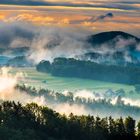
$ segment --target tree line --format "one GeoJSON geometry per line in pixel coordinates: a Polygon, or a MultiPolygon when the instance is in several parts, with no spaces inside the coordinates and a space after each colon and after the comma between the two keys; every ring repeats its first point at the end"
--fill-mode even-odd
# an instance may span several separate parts
{"type": "Polygon", "coordinates": [[[104,81],[117,83],[132,84],[139,84],[140,82],[140,68],[135,66],[123,66],[109,65],[94,63],[96,62],[86,61],[77,60],[73,58],[66,59],[68,58],[55,58],[53,62],[51,63],[48,61],[41,61],[36,67],[37,70],[41,72],[46,72],[50,73],[55,76],[68,77],[89,78],[87,79],[99,80],[104,81]]]}
{"type": "MultiPolygon", "coordinates": [[[[44,97],[46,103],[57,106],[57,105],[64,104],[74,105],[83,106],[88,110],[92,110],[89,112],[94,112],[92,113],[97,114],[103,116],[113,116],[117,117],[121,116],[123,117],[130,116],[136,118],[134,119],[139,119],[140,113],[140,107],[129,104],[125,104],[124,100],[122,99],[121,94],[119,94],[116,97],[115,103],[113,105],[112,103],[115,97],[107,97],[101,98],[98,96],[101,96],[97,94],[97,96],[100,99],[90,98],[86,98],[78,96],[76,97],[73,95],[76,93],[71,92],[67,92],[67,94],[66,95],[60,92],[57,92],[46,89],[39,89],[37,90],[36,88],[28,86],[25,86],[24,84],[22,85],[17,85],[16,88],[18,90],[21,92],[29,94],[30,96],[37,97],[44,97]]],[[[118,92],[123,94],[123,90],[119,90],[118,92]]],[[[117,95],[117,93],[113,93],[115,94],[117,95]]]]}
{"type": "Polygon", "coordinates": [[[123,139],[130,140],[139,140],[140,138],[140,123],[139,121],[136,125],[136,121],[132,118],[128,117],[124,119],[121,117],[117,119],[113,119],[112,117],[104,118],[96,117],[88,115],[89,116],[81,115],[83,116],[78,116],[71,113],[69,116],[64,115],[60,115],[60,114],[45,106],[38,106],[37,104],[33,103],[25,105],[23,105],[20,103],[16,103],[12,101],[5,101],[0,104],[0,139],[3,140],[59,140],[76,140],[78,139],[83,140],[87,139],[88,140],[125,140],[123,139]]]}

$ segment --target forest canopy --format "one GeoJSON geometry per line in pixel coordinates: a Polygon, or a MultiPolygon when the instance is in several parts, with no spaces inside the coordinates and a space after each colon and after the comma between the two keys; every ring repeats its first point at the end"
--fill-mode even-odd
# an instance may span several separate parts
{"type": "Polygon", "coordinates": [[[140,137],[140,122],[136,123],[134,119],[130,117],[128,117],[124,119],[122,118],[114,119],[111,117],[107,118],[103,118],[91,116],[90,115],[86,116],[82,115],[83,116],[77,116],[72,114],[72,112],[67,118],[65,115],[61,115],[58,113],[44,106],[38,106],[38,105],[34,103],[28,104],[23,106],[22,104],[8,101],[6,102],[2,102],[0,105],[0,136],[1,140],[32,140],[30,139],[39,140],[47,140],[45,139],[54,140],[75,140],[79,139],[83,140],[87,139],[88,140],[113,140],[111,139],[118,140],[124,140],[122,139],[132,140],[139,139],[140,137]]]}
{"type": "Polygon", "coordinates": [[[41,61],[36,67],[37,70],[41,72],[45,72],[50,73],[55,76],[70,77],[86,78],[96,80],[111,82],[115,83],[134,84],[139,84],[140,82],[140,68],[135,66],[125,66],[107,65],[100,64],[93,62],[89,61],[85,61],[77,60],[73,58],[55,58],[52,64],[48,61],[41,61]]]}

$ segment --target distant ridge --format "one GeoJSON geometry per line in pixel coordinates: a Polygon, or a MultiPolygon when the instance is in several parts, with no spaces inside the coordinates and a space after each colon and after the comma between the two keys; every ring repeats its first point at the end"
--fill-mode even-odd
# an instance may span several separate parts
{"type": "Polygon", "coordinates": [[[116,37],[120,37],[124,39],[131,39],[131,38],[136,40],[136,42],[140,42],[140,39],[137,37],[133,35],[120,31],[110,31],[108,32],[104,32],[93,35],[92,35],[88,38],[88,42],[92,43],[93,44],[99,44],[97,45],[101,44],[106,43],[116,38],[116,37]]]}

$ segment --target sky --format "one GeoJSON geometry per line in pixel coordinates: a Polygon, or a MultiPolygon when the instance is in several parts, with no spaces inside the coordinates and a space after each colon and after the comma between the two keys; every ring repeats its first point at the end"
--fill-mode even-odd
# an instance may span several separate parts
{"type": "Polygon", "coordinates": [[[78,0],[23,0],[0,0],[0,21],[3,22],[10,23],[8,24],[15,22],[27,22],[35,25],[42,26],[48,26],[52,25],[57,26],[61,26],[65,28],[69,27],[73,27],[86,29],[90,31],[94,34],[100,32],[115,30],[117,30],[127,32],[132,34],[138,37],[140,37],[140,0],[82,0],[82,2],[78,0]]]}

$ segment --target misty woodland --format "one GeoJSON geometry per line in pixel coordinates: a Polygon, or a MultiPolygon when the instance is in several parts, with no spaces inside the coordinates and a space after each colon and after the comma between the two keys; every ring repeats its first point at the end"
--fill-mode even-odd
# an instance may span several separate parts
{"type": "Polygon", "coordinates": [[[0,140],[140,140],[140,0],[48,0],[0,0],[0,140]]]}
{"type": "Polygon", "coordinates": [[[83,116],[77,116],[72,114],[72,112],[67,118],[65,115],[61,115],[58,113],[52,110],[47,107],[39,106],[36,104],[32,103],[25,106],[21,105],[20,103],[10,102],[7,101],[0,104],[0,123],[1,121],[0,129],[0,136],[2,140],[19,140],[17,139],[25,140],[32,140],[30,139],[39,140],[60,140],[58,139],[65,140],[75,140],[79,139],[84,140],[86,139],[91,140],[121,140],[125,139],[130,140],[138,140],[140,137],[140,122],[136,123],[134,119],[130,117],[123,119],[122,118],[114,119],[112,117],[106,118],[94,117],[89,115],[87,116],[81,115],[83,116]],[[136,124],[138,126],[135,128],[136,124]]]}

